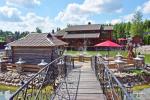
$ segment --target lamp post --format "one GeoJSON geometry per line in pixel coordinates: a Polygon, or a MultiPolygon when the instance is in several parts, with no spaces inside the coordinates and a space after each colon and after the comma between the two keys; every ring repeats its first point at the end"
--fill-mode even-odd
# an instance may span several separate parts
{"type": "Polygon", "coordinates": [[[38,66],[43,67],[48,64],[48,63],[43,60],[45,59],[42,59],[40,63],[39,62],[38,66]]]}
{"type": "Polygon", "coordinates": [[[126,62],[122,60],[121,57],[118,57],[115,61],[115,62],[118,66],[118,70],[121,71],[123,70],[123,66],[122,65],[126,62]]]}
{"type": "MultiPolygon", "coordinates": [[[[48,63],[43,60],[45,59],[41,59],[41,62],[37,65],[41,68],[45,67],[48,63]]],[[[46,73],[44,70],[41,74],[41,75],[43,78],[46,73]]]]}
{"type": "Polygon", "coordinates": [[[4,58],[8,61],[10,61],[11,53],[11,47],[7,45],[6,44],[5,51],[5,57],[4,58]]]}
{"type": "Polygon", "coordinates": [[[129,82],[126,87],[127,91],[129,95],[133,92],[132,87],[133,87],[130,82],[129,82]]]}
{"type": "Polygon", "coordinates": [[[64,62],[65,61],[61,60],[57,63],[58,69],[58,75],[60,75],[60,76],[66,73],[63,72],[65,72],[64,69],[64,62]]]}
{"type": "Polygon", "coordinates": [[[21,73],[23,70],[23,64],[26,62],[21,59],[23,58],[19,58],[19,59],[16,63],[16,69],[18,73],[21,73]]]}
{"type": "Polygon", "coordinates": [[[137,50],[136,50],[138,46],[139,48],[140,44],[138,43],[134,43],[133,46],[135,49],[135,55],[137,55],[137,50]]]}
{"type": "Polygon", "coordinates": [[[3,69],[2,64],[2,59],[0,57],[0,72],[2,72],[2,67],[3,69]]]}
{"type": "Polygon", "coordinates": [[[138,56],[140,55],[137,55],[135,59],[134,57],[135,63],[135,67],[138,68],[140,67],[140,63],[141,65],[143,61],[143,59],[138,56]]]}

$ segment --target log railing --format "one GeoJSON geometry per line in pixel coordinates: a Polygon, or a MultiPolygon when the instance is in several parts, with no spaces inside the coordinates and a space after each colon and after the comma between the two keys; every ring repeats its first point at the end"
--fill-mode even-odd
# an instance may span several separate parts
{"type": "Polygon", "coordinates": [[[95,56],[94,55],[91,59],[91,64],[92,68],[95,72],[95,74],[100,83],[102,87],[103,92],[106,96],[108,100],[134,100],[133,96],[132,94],[127,92],[127,90],[124,86],[116,77],[113,73],[108,67],[107,64],[104,63],[103,58],[95,56]]]}

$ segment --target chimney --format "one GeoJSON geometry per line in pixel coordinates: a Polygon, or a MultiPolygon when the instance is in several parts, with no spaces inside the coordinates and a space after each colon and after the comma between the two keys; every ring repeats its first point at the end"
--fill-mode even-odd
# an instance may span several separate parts
{"type": "Polygon", "coordinates": [[[52,38],[53,37],[51,33],[48,33],[47,38],[52,38]]]}
{"type": "Polygon", "coordinates": [[[88,25],[91,25],[91,22],[88,22],[88,25]]]}

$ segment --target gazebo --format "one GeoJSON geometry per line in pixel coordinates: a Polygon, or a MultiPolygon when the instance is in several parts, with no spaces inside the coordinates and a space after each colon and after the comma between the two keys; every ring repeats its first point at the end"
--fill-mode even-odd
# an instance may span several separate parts
{"type": "Polygon", "coordinates": [[[41,59],[44,59],[47,63],[50,62],[51,62],[52,56],[52,52],[53,54],[53,59],[54,59],[62,54],[63,50],[64,50],[64,46],[68,44],[67,43],[60,40],[53,36],[49,33],[32,33],[30,34],[25,37],[10,43],[7,45],[11,47],[12,63],[13,63],[17,62],[19,58],[23,58],[21,59],[23,60],[28,64],[37,64],[41,62],[41,59]]]}
{"type": "Polygon", "coordinates": [[[46,61],[44,62],[49,63],[53,60],[57,58],[62,55],[65,49],[64,48],[67,43],[60,40],[55,37],[49,33],[33,33],[29,34],[25,37],[15,41],[8,44],[7,45],[10,49],[4,52],[9,52],[8,56],[7,54],[9,60],[6,61],[2,60],[1,63],[2,68],[6,68],[11,70],[15,68],[16,68],[17,72],[19,72],[19,73],[23,71],[35,72],[39,71],[40,68],[39,63],[42,61],[46,61]]]}

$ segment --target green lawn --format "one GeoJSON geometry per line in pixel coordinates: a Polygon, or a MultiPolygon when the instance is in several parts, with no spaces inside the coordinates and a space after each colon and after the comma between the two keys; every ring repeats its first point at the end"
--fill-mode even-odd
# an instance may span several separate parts
{"type": "Polygon", "coordinates": [[[139,69],[133,69],[129,71],[132,73],[134,73],[138,75],[142,75],[144,73],[143,70],[139,69]]]}
{"type": "MultiPolygon", "coordinates": [[[[91,55],[92,56],[93,55],[97,55],[98,53],[102,55],[104,55],[108,54],[108,53],[107,51],[85,51],[87,52],[79,51],[67,51],[66,54],[74,55],[78,55],[82,53],[82,54],[91,55]]],[[[119,50],[111,50],[113,51],[109,51],[109,53],[110,56],[115,56],[118,52],[124,56],[125,57],[127,57],[127,51],[119,50]]],[[[145,62],[150,64],[150,54],[145,54],[145,62]]]]}
{"type": "Polygon", "coordinates": [[[11,86],[0,84],[0,91],[4,91],[11,90],[9,91],[14,92],[20,87],[12,86],[11,86]]]}
{"type": "Polygon", "coordinates": [[[148,84],[144,84],[142,85],[138,85],[133,87],[133,91],[140,91],[147,88],[150,88],[150,85],[148,84]]]}

